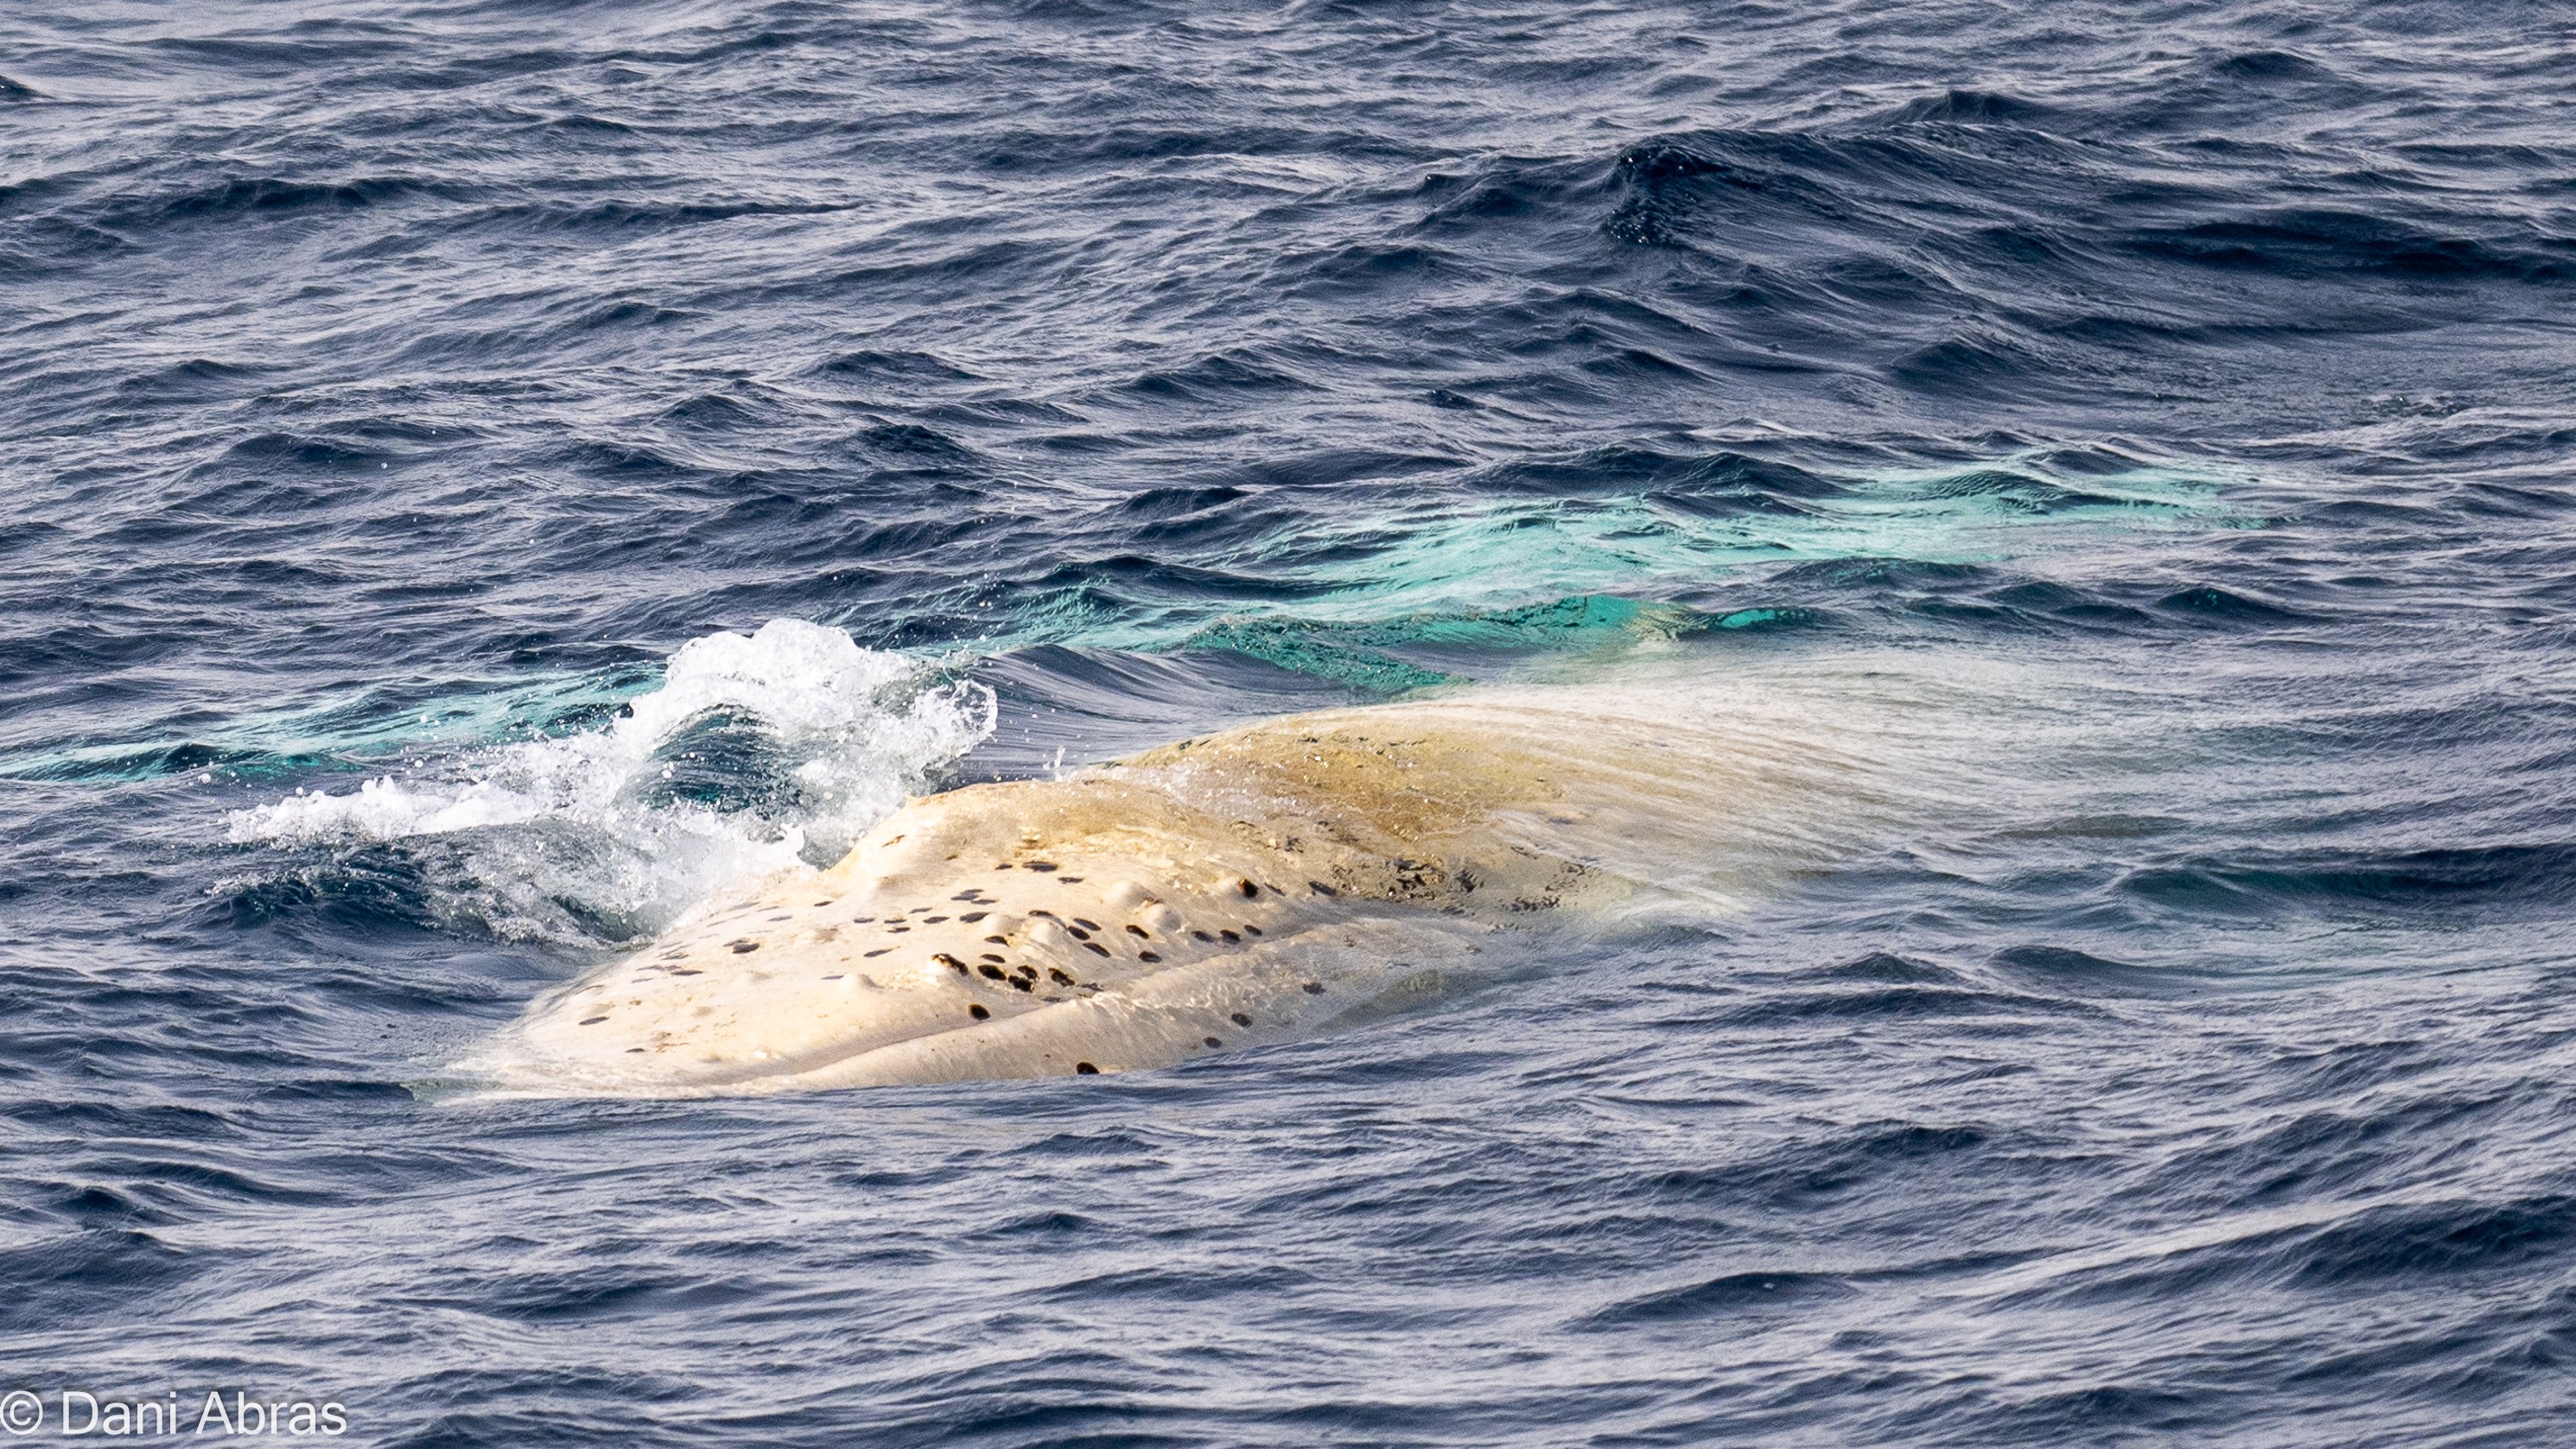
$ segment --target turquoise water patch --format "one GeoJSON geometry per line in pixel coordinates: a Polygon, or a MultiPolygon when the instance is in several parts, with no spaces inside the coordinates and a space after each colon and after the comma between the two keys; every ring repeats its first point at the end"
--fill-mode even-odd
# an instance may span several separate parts
{"type": "Polygon", "coordinates": [[[1390,504],[1311,514],[1294,526],[1218,558],[1189,561],[1272,586],[1277,601],[1210,600],[1184,580],[1120,579],[1114,613],[1083,589],[1023,602],[1019,620],[999,626],[982,644],[986,652],[1038,642],[1156,651],[1205,642],[1212,631],[1268,639],[1248,622],[1292,617],[1344,626],[1403,619],[1481,620],[1546,601],[1591,598],[1666,600],[1753,575],[1767,567],[1847,558],[1978,565],[2042,557],[2092,546],[2111,534],[2248,526],[2256,521],[2228,506],[2226,493],[2244,481],[2212,469],[2129,462],[2098,449],[2075,455],[2052,449],[1966,467],[1859,472],[1835,478],[1803,473],[1798,488],[1641,486],[1614,493],[1532,495],[1428,489],[1390,504]]]}
{"type": "Polygon", "coordinates": [[[2055,477],[2025,460],[1963,470],[1882,474],[1845,480],[1838,492],[1713,513],[1691,511],[1684,500],[1654,496],[1446,501],[1355,525],[1342,536],[1329,528],[1308,533],[1309,547],[1327,549],[1382,539],[1356,579],[1334,580],[1321,569],[1295,571],[1297,583],[1336,583],[1328,602],[1406,613],[1503,608],[1530,599],[1604,594],[1651,599],[1773,564],[1863,557],[1935,563],[1990,563],[2056,552],[2097,540],[2104,532],[2218,526],[2236,521],[2224,504],[2221,481],[2205,474],[2152,466],[2107,476],[2055,477]]]}
{"type": "Polygon", "coordinates": [[[1182,647],[1229,649],[1282,667],[1389,694],[1456,681],[1458,675],[1392,651],[1464,655],[1480,661],[1539,651],[1571,652],[1652,638],[1674,638],[1701,631],[1716,622],[1693,608],[1600,595],[1586,595],[1504,610],[1423,613],[1390,620],[1345,623],[1287,618],[1223,620],[1189,637],[1182,647]]]}
{"type": "Polygon", "coordinates": [[[1752,606],[1713,616],[1663,599],[1787,565],[1840,559],[1986,565],[2094,546],[2108,532],[2247,526],[2251,521],[2227,507],[2222,481],[2208,473],[2154,465],[2072,475],[2036,455],[1973,468],[1860,475],[1788,496],[1745,490],[1719,495],[1645,492],[1614,497],[1440,500],[1302,533],[1279,552],[1332,557],[1333,565],[1284,569],[1299,597],[1270,609],[1237,610],[1179,635],[1112,627],[1067,641],[1133,649],[1223,648],[1372,691],[1392,692],[1449,682],[1458,676],[1418,654],[1505,655],[1536,649],[1575,651],[1628,639],[1792,627],[1815,620],[1811,610],[1752,606]]]}

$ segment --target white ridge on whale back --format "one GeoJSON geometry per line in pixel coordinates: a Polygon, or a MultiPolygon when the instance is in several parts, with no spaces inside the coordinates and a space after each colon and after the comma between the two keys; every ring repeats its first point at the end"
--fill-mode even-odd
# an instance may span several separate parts
{"type": "Polygon", "coordinates": [[[1060,779],[977,785],[911,801],[884,818],[834,867],[779,872],[750,893],[681,921],[649,947],[550,993],[445,1077],[471,1090],[510,1095],[694,1095],[1124,1071],[1320,1030],[1404,983],[1463,968],[1514,933],[1555,919],[1608,920],[1663,901],[1724,910],[1772,875],[1831,859],[1858,820],[1897,810],[1900,791],[1860,730],[1819,728],[1813,701],[1738,687],[1677,699],[1671,688],[1537,687],[1300,715],[1175,744],[1060,779]]]}

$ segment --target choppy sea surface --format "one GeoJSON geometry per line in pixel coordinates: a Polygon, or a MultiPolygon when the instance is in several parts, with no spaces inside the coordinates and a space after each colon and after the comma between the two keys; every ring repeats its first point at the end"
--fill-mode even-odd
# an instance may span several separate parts
{"type": "Polygon", "coordinates": [[[333,1399],[357,1441],[408,1445],[2576,1444],[2576,505],[2576,18],[2545,4],[1424,4],[216,3],[11,6],[0,51],[0,1387],[100,1400],[333,1399]],[[1634,666],[1720,678],[1832,677],[1868,713],[1871,657],[1997,707],[1944,801],[1726,915],[1591,947],[1340,1034],[1130,1075],[707,1101],[468,1103],[412,1089],[551,985],[624,951],[743,874],[832,856],[910,791],[1051,772],[1277,712],[1634,666]]]}

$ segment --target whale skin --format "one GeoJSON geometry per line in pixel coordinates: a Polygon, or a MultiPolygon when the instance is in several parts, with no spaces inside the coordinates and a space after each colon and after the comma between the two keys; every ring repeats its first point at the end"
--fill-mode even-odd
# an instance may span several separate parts
{"type": "Polygon", "coordinates": [[[908,801],[829,869],[788,871],[674,926],[649,946],[545,995],[450,1075],[474,1090],[509,1095],[713,1095],[964,1080],[1099,1074],[1170,1065],[1211,1052],[1306,1036],[1464,968],[1537,921],[1626,900],[1653,870],[1616,859],[1662,831],[1685,853],[1707,820],[1766,788],[1758,733],[1720,742],[1648,716],[1626,717],[1574,692],[1370,706],[1293,716],[1173,744],[1063,778],[972,785],[908,801]]]}

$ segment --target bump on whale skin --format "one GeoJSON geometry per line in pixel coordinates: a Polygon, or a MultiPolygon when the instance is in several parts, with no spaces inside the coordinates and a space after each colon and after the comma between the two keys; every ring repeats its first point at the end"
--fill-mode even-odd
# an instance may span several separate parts
{"type": "Polygon", "coordinates": [[[977,785],[907,802],[831,869],[774,876],[749,897],[683,921],[647,948],[550,994],[450,1076],[462,1086],[508,1095],[691,1095],[1123,1071],[1316,1032],[1422,972],[1456,971],[1500,934],[1572,907],[1608,910],[1708,839],[1708,822],[1819,760],[1767,747],[1758,720],[1732,731],[1676,731],[1670,718],[1622,718],[1595,699],[1543,694],[1371,707],[1302,715],[1166,746],[1061,780],[977,785]]]}

